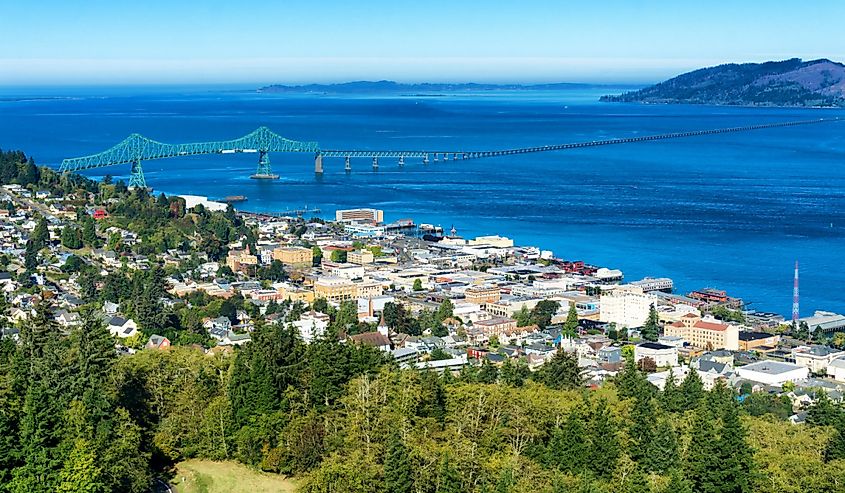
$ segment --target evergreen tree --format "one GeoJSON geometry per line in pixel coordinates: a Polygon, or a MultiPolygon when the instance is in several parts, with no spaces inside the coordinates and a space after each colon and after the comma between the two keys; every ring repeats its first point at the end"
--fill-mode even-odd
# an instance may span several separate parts
{"type": "Polygon", "coordinates": [[[49,241],[49,234],[47,220],[42,216],[39,220],[30,239],[33,244],[33,248],[37,251],[43,249],[49,241]]]}
{"type": "Polygon", "coordinates": [[[492,384],[497,382],[498,378],[498,368],[489,362],[491,361],[485,358],[478,373],[478,383],[492,384]]]}
{"type": "Polygon", "coordinates": [[[500,369],[500,381],[506,385],[514,387],[521,387],[530,375],[530,370],[526,364],[520,361],[513,362],[511,358],[507,358],[502,365],[500,369]]]}
{"type": "Polygon", "coordinates": [[[617,434],[617,425],[609,410],[606,399],[600,398],[591,413],[588,432],[590,446],[588,460],[589,468],[596,477],[606,479],[612,475],[620,455],[620,446],[617,434]]]}
{"type": "Polygon", "coordinates": [[[670,473],[670,480],[666,487],[662,493],[693,493],[692,487],[691,487],[689,482],[684,478],[682,473],[677,468],[670,473]]]}
{"type": "Polygon", "coordinates": [[[545,459],[547,463],[558,468],[562,472],[570,474],[580,474],[586,470],[590,459],[590,447],[582,416],[578,411],[574,410],[569,413],[561,428],[555,429],[546,451],[545,459]]]}
{"type": "Polygon", "coordinates": [[[584,377],[581,369],[578,365],[577,355],[558,349],[553,358],[545,363],[535,375],[538,380],[553,389],[574,389],[581,388],[584,383],[584,377]]]}
{"type": "Polygon", "coordinates": [[[834,426],[845,418],[845,413],[840,406],[834,403],[824,391],[819,391],[816,396],[816,401],[809,407],[806,423],[813,426],[834,426]]]}
{"type": "Polygon", "coordinates": [[[660,395],[660,403],[662,408],[667,412],[679,412],[684,408],[683,396],[675,381],[675,376],[673,368],[669,367],[668,373],[662,393],[660,395]]]}
{"type": "Polygon", "coordinates": [[[829,441],[825,450],[825,460],[829,461],[845,459],[845,419],[841,418],[835,422],[834,428],[835,429],[833,437],[829,441]]]}
{"type": "Polygon", "coordinates": [[[250,417],[255,415],[279,410],[286,400],[285,391],[299,379],[302,366],[304,348],[293,327],[280,324],[257,326],[252,335],[252,342],[246,345],[236,356],[230,384],[229,394],[236,421],[240,424],[246,424],[250,417]]]}
{"type": "Polygon", "coordinates": [[[683,381],[679,389],[683,400],[684,410],[696,409],[703,398],[705,394],[702,381],[696,370],[691,367],[689,372],[683,381]]]}
{"type": "Polygon", "coordinates": [[[722,416],[722,430],[717,444],[718,462],[717,466],[718,480],[717,484],[721,491],[733,493],[750,493],[753,489],[753,477],[754,471],[753,452],[746,441],[747,433],[740,420],[738,405],[734,404],[727,407],[722,416]]]}
{"type": "Polygon", "coordinates": [[[685,458],[685,464],[684,468],[686,477],[694,491],[703,493],[718,492],[719,479],[719,462],[718,437],[715,431],[712,414],[702,405],[696,409],[692,425],[692,433],[685,458]]]}
{"type": "Polygon", "coordinates": [[[34,271],[38,265],[38,249],[35,242],[31,239],[25,243],[24,264],[25,268],[29,271],[34,271]]]}
{"type": "Polygon", "coordinates": [[[632,439],[629,454],[632,459],[638,462],[642,461],[647,455],[649,445],[653,442],[655,434],[654,425],[655,415],[655,411],[652,399],[648,396],[641,396],[636,399],[631,415],[632,424],[629,430],[629,435],[632,439]]]}
{"type": "Polygon", "coordinates": [[[446,397],[445,382],[434,372],[429,369],[425,369],[427,370],[420,373],[420,396],[417,408],[417,415],[421,417],[434,418],[442,427],[445,423],[446,413],[446,397]]]}
{"type": "Polygon", "coordinates": [[[733,391],[727,387],[724,380],[719,379],[713,387],[707,394],[705,399],[708,409],[718,417],[727,412],[728,408],[733,406],[735,403],[733,391]]]}
{"type": "Polygon", "coordinates": [[[669,419],[664,417],[657,421],[652,441],[646,444],[646,451],[642,458],[640,463],[646,471],[664,474],[673,469],[679,466],[679,445],[677,435],[669,419]]]}
{"type": "Polygon", "coordinates": [[[449,452],[443,454],[438,469],[435,489],[435,493],[462,493],[464,490],[461,481],[461,477],[450,463],[449,456],[449,452]]]}
{"type": "Polygon", "coordinates": [[[82,222],[83,226],[82,231],[82,237],[84,245],[93,248],[98,248],[100,245],[99,239],[96,234],[94,220],[90,216],[86,215],[82,222]]]}
{"type": "Polygon", "coordinates": [[[80,230],[74,226],[70,225],[64,227],[61,234],[61,242],[64,247],[71,249],[78,249],[82,247],[82,236],[80,230]]]}
{"type": "Polygon", "coordinates": [[[576,333],[579,323],[577,311],[574,303],[570,303],[567,318],[564,324],[563,329],[564,332],[569,335],[573,335],[576,333]]]}
{"type": "Polygon", "coordinates": [[[647,478],[640,469],[634,469],[626,478],[622,488],[622,493],[650,493],[651,489],[647,478]]]}
{"type": "Polygon", "coordinates": [[[101,481],[101,471],[96,462],[96,457],[89,442],[83,438],[74,439],[73,447],[65,461],[59,476],[59,481],[57,489],[58,493],[97,493],[106,491],[105,486],[101,481]]]}
{"type": "Polygon", "coordinates": [[[657,341],[659,336],[659,318],[654,304],[651,304],[649,310],[649,314],[641,331],[641,335],[644,340],[651,341],[657,341]]]}
{"type": "Polygon", "coordinates": [[[393,433],[390,438],[387,452],[384,463],[384,478],[387,491],[398,493],[411,493],[414,489],[410,460],[407,449],[401,437],[398,433],[393,433]]]}
{"type": "Polygon", "coordinates": [[[625,357],[625,362],[622,373],[617,377],[615,383],[621,398],[637,398],[654,395],[655,391],[654,386],[649,383],[644,373],[638,369],[634,361],[634,356],[630,354],[625,357]]]}

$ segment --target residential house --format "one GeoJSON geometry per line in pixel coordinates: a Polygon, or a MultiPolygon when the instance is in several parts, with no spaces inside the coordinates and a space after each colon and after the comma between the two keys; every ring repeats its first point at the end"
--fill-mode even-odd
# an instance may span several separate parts
{"type": "Polygon", "coordinates": [[[167,349],[172,345],[168,338],[155,334],[151,335],[148,341],[145,346],[145,349],[154,349],[163,350],[167,349]]]}
{"type": "Polygon", "coordinates": [[[134,320],[125,318],[118,316],[113,316],[108,321],[107,326],[110,333],[114,336],[120,338],[126,338],[135,336],[138,332],[138,328],[134,320]]]}

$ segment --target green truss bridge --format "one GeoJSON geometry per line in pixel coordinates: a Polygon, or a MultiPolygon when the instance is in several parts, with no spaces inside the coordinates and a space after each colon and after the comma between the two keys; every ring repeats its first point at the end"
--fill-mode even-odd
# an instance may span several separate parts
{"type": "Polygon", "coordinates": [[[302,142],[284,138],[265,127],[261,127],[242,137],[233,140],[180,144],[167,144],[153,140],[138,134],[133,134],[113,147],[100,153],[88,156],[63,160],[60,170],[68,172],[131,164],[129,187],[147,187],[142,168],[143,161],[184,156],[211,154],[258,153],[258,168],[252,179],[277,179],[278,175],[272,173],[269,156],[269,152],[312,153],[315,159],[315,172],[321,174],[323,170],[323,158],[345,158],[345,171],[351,171],[351,158],[370,158],[374,170],[378,170],[380,158],[396,158],[400,167],[404,165],[406,158],[418,158],[423,162],[473,159],[631,143],[661,140],[774,128],[842,121],[839,117],[792,121],[724,128],[660,134],[521,148],[490,150],[324,150],[315,142],[302,142]]]}

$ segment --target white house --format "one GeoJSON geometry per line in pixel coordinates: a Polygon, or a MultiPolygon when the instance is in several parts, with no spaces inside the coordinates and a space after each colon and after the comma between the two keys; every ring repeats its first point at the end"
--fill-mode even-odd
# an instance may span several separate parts
{"type": "Polygon", "coordinates": [[[825,372],[831,362],[836,359],[845,355],[845,351],[838,350],[824,345],[812,345],[810,346],[801,346],[793,349],[792,354],[796,364],[809,368],[811,372],[817,374],[825,372]]]}
{"type": "Polygon", "coordinates": [[[330,319],[328,315],[314,310],[303,313],[298,321],[292,322],[299,332],[300,336],[305,343],[309,344],[315,339],[322,336],[325,332],[329,324],[330,319]]]}
{"type": "Polygon", "coordinates": [[[131,319],[127,319],[117,316],[113,316],[108,323],[108,329],[111,334],[116,337],[123,338],[131,337],[137,334],[138,330],[137,324],[131,319]]]}
{"type": "Polygon", "coordinates": [[[830,377],[835,380],[839,382],[845,382],[845,358],[838,358],[833,360],[828,364],[826,373],[830,377]]]}
{"type": "Polygon", "coordinates": [[[635,362],[639,363],[643,358],[650,358],[655,362],[657,367],[669,367],[678,365],[678,347],[652,342],[646,342],[635,346],[634,351],[635,362]]]}

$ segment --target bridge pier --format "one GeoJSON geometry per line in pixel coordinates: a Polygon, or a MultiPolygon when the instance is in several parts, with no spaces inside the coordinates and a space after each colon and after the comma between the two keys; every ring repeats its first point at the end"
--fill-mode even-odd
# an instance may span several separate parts
{"type": "Polygon", "coordinates": [[[351,161],[350,156],[345,156],[345,171],[347,172],[351,172],[351,161]]]}
{"type": "Polygon", "coordinates": [[[315,158],[315,173],[318,174],[322,174],[323,172],[322,160],[322,156],[320,153],[316,153],[315,158]]]}
{"type": "Polygon", "coordinates": [[[429,163],[429,155],[427,154],[425,154],[423,158],[423,164],[426,165],[429,163]]]}
{"type": "Polygon", "coordinates": [[[434,153],[433,161],[436,162],[440,161],[439,160],[439,156],[438,153],[434,153]]]}
{"type": "Polygon", "coordinates": [[[400,156],[398,161],[398,165],[401,167],[403,167],[405,163],[404,160],[404,156],[400,156]]]}
{"type": "Polygon", "coordinates": [[[263,150],[259,150],[259,161],[256,173],[250,176],[250,178],[255,179],[278,179],[279,175],[273,174],[270,165],[270,161],[269,156],[267,151],[263,150]]]}
{"type": "Polygon", "coordinates": [[[129,188],[139,188],[146,189],[147,187],[141,164],[141,160],[138,159],[132,162],[129,181],[129,188]]]}
{"type": "Polygon", "coordinates": [[[373,157],[372,165],[374,171],[377,171],[379,167],[378,158],[379,157],[373,157]]]}

